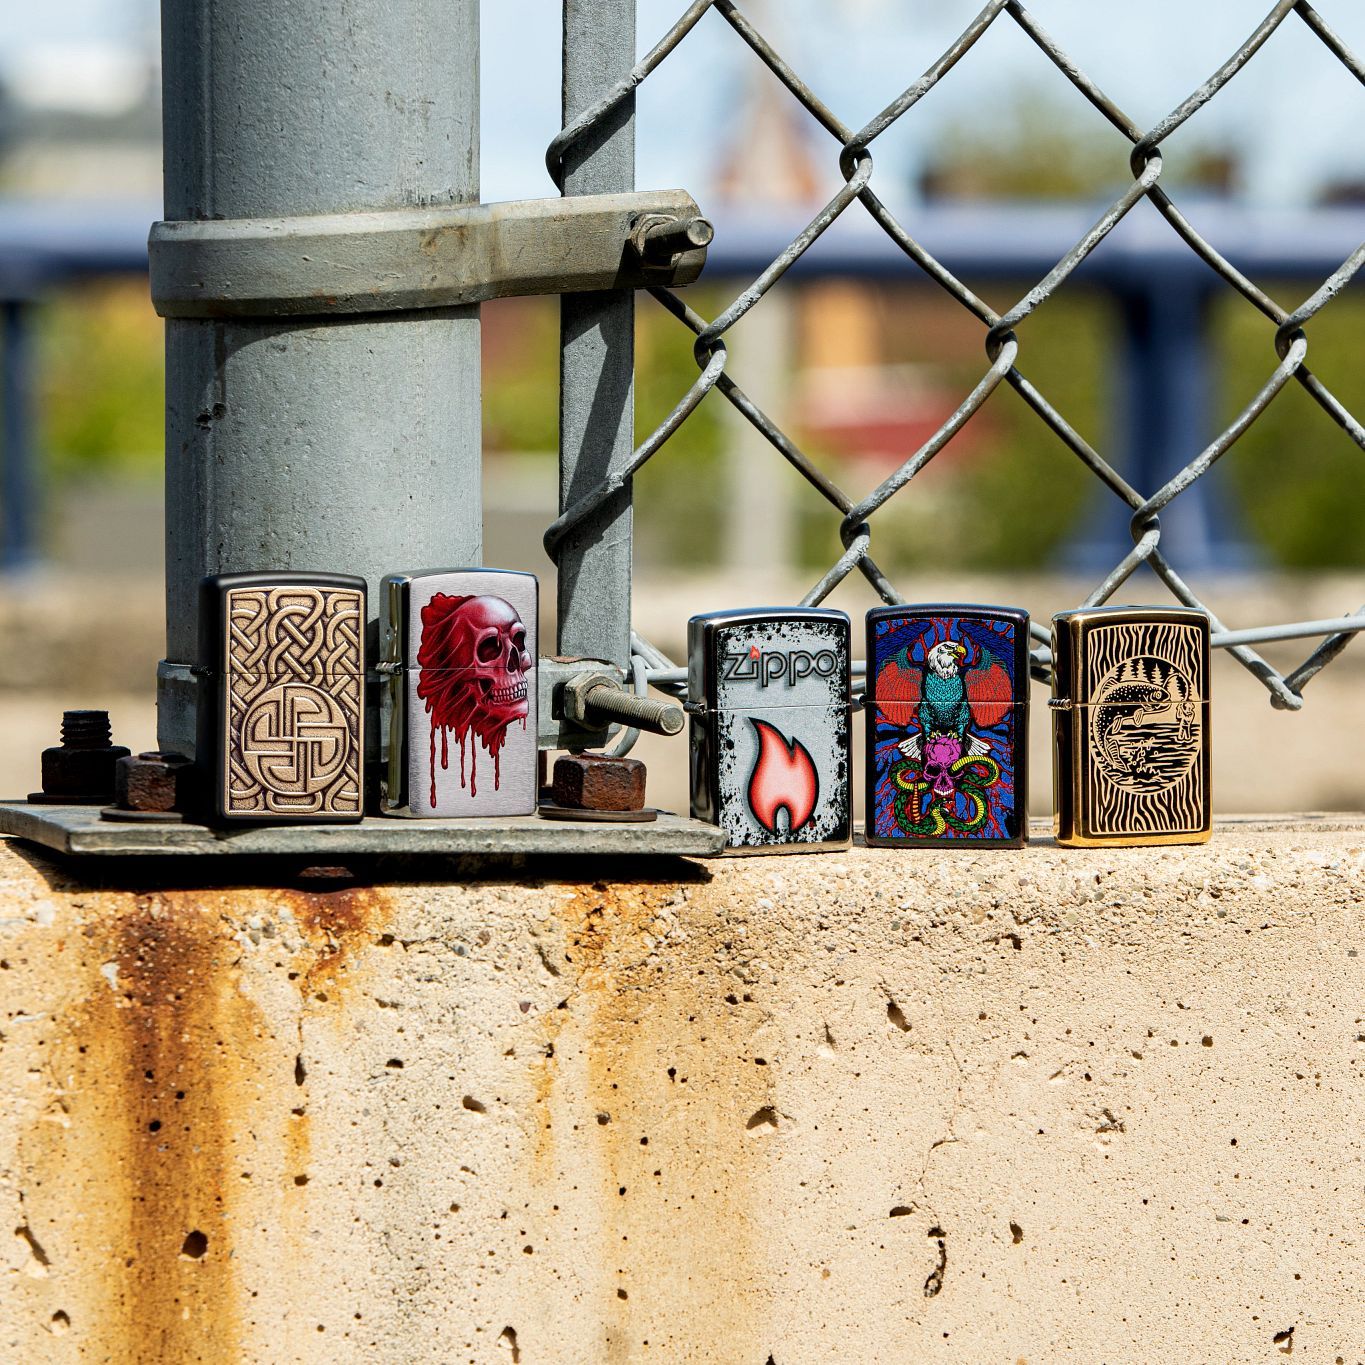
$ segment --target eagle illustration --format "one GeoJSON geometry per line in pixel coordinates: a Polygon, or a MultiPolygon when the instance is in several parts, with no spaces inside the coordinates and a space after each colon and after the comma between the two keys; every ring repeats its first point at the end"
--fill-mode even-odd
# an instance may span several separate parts
{"type": "Polygon", "coordinates": [[[926,741],[937,734],[957,739],[963,756],[988,755],[991,745],[978,731],[997,726],[1007,713],[1012,699],[1011,681],[1001,661],[986,648],[977,646],[976,658],[970,662],[968,646],[947,638],[929,649],[923,666],[910,661],[908,647],[899,651],[884,663],[876,682],[878,704],[885,721],[912,731],[896,746],[906,757],[917,761],[923,758],[926,741]]]}

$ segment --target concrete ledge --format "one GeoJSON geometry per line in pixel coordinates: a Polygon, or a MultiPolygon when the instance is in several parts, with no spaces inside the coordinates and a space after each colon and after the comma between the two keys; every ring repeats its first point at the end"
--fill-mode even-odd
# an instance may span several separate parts
{"type": "Polygon", "coordinates": [[[586,1362],[626,1361],[806,1362],[1268,1360],[1360,1360],[1365,1028],[1365,819],[1224,822],[1206,848],[945,855],[877,852],[695,863],[523,863],[516,877],[331,887],[185,886],[182,871],[140,866],[138,886],[88,883],[16,843],[0,847],[0,1194],[6,1226],[0,1358],[40,1361],[586,1362]]]}

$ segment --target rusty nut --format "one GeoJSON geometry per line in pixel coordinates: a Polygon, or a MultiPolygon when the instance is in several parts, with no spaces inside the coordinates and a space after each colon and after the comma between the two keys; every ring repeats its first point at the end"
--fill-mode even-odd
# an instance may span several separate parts
{"type": "Polygon", "coordinates": [[[633,758],[584,753],[562,756],[554,763],[552,793],[555,803],[568,808],[598,811],[636,811],[644,809],[646,782],[646,764],[633,758]]]}
{"type": "Polygon", "coordinates": [[[191,761],[182,755],[158,751],[149,751],[119,759],[115,767],[114,780],[115,803],[122,809],[149,812],[168,812],[182,808],[187,792],[188,775],[192,769],[191,761]]]}

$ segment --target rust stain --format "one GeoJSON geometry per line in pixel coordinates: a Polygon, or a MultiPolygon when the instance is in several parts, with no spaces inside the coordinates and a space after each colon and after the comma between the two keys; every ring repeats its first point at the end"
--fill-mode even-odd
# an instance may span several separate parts
{"type": "MultiPolygon", "coordinates": [[[[292,916],[305,943],[297,954],[282,961],[301,992],[299,1019],[319,1011],[318,998],[342,999],[354,956],[381,936],[388,902],[370,890],[93,892],[57,887],[80,931],[35,938],[35,947],[66,983],[68,1003],[43,1028],[51,1101],[21,1133],[27,1216],[52,1265],[24,1286],[40,1332],[59,1316],[81,1358],[174,1365],[251,1357],[258,1345],[257,1298],[290,1301],[288,1289],[260,1278],[272,1268],[289,1275],[288,1246],[304,1236],[311,1137],[306,1076],[288,1076],[297,1041],[243,991],[245,905],[276,920],[292,916]]],[[[245,971],[264,982],[272,969],[263,960],[245,971]]]]}
{"type": "Polygon", "coordinates": [[[298,984],[303,999],[324,1003],[340,997],[358,951],[374,945],[389,923],[392,906],[384,893],[376,888],[360,887],[320,891],[280,890],[271,894],[275,904],[288,908],[309,944],[314,958],[299,975],[298,984]]]}
{"type": "MultiPolygon", "coordinates": [[[[306,1011],[310,1005],[332,1006],[345,1000],[351,972],[359,953],[381,940],[391,916],[392,902],[376,888],[347,888],[320,891],[282,889],[271,893],[274,905],[290,913],[308,945],[301,968],[295,975],[301,1003],[306,1011]]],[[[294,1061],[293,1087],[295,1092],[284,1130],[284,1163],[285,1193],[283,1208],[289,1237],[304,1236],[312,1159],[312,1123],[308,1077],[308,1059],[304,1056],[302,1017],[300,1016],[300,1049],[294,1061]]]]}
{"type": "Polygon", "coordinates": [[[65,1125],[37,1124],[25,1133],[23,1161],[35,1184],[37,1201],[63,1223],[61,1272],[64,1317],[83,1354],[114,1361],[209,1361],[233,1356],[240,1339],[229,1162],[233,1111],[251,1074],[253,1051],[264,1029],[257,1010],[237,989],[235,961],[239,950],[215,905],[216,893],[165,893],[144,895],[101,894],[83,897],[89,930],[83,940],[80,1002],[63,1012],[51,1037],[53,1073],[62,1079],[65,1125]]]}
{"type": "Polygon", "coordinates": [[[177,893],[135,898],[135,911],[118,922],[118,981],[126,1007],[122,1011],[123,1070],[129,1269],[125,1307],[125,1341],[153,1347],[161,1360],[207,1359],[216,1344],[239,1341],[232,1257],[233,1230],[227,1207],[227,1103],[261,1026],[229,977],[231,948],[220,922],[191,897],[177,893]]]}
{"type": "Polygon", "coordinates": [[[586,1258],[582,1274],[601,1307],[598,1357],[608,1365],[635,1360],[643,1349],[688,1350],[700,1341],[723,1339],[741,1356],[763,1320],[748,1310],[737,1287],[763,1281],[754,1234],[762,1198],[757,1177],[775,1150],[745,1132],[744,1120],[756,1104],[771,1101],[771,1074],[746,1060],[749,1024],[733,1015],[722,1001],[730,985],[715,968],[717,941],[691,924],[687,941],[658,942],[660,919],[675,903],[676,885],[650,883],[594,884],[575,888],[555,905],[563,936],[565,1007],[542,1016],[543,1053],[531,1070],[536,1130],[531,1152],[532,1182],[545,1204],[569,1205],[586,1258]],[[651,1266],[648,1277],[635,1272],[642,1262],[651,1266]]]}
{"type": "Polygon", "coordinates": [[[554,1009],[542,1017],[540,1054],[532,1064],[532,1092],[535,1133],[532,1156],[539,1170],[549,1171],[555,1156],[553,1100],[558,1074],[556,1063],[560,1035],[584,1004],[591,1003],[595,1014],[598,1000],[610,1000],[616,993],[613,983],[623,957],[637,957],[644,951],[643,934],[657,916],[656,896],[641,894],[657,888],[598,882],[575,890],[573,897],[555,902],[555,913],[564,928],[565,980],[573,985],[573,1008],[554,1009]]]}

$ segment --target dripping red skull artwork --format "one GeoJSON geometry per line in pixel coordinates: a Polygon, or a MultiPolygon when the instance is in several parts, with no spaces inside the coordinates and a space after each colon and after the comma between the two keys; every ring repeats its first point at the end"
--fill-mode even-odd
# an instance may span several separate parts
{"type": "Polygon", "coordinates": [[[431,806],[436,808],[436,737],[440,730],[440,767],[446,769],[449,763],[449,739],[452,733],[460,748],[461,787],[468,783],[471,796],[477,794],[477,741],[494,759],[494,788],[500,785],[499,755],[509,726],[517,720],[525,724],[529,712],[528,677],[533,661],[527,649],[527,630],[517,610],[503,598],[491,595],[464,596],[436,593],[421,610],[421,636],[417,660],[420,671],[417,694],[424,701],[430,722],[431,806]],[[466,775],[466,749],[470,760],[466,775]]]}

